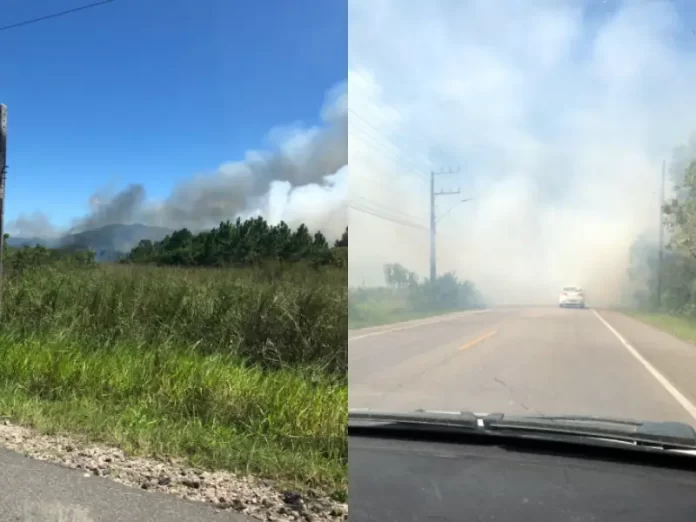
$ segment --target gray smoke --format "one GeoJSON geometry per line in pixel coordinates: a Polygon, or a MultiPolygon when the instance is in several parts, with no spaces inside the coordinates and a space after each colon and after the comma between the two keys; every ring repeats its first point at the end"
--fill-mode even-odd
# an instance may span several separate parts
{"type": "MultiPolygon", "coordinates": [[[[96,193],[90,199],[91,213],[75,220],[69,232],[77,232],[114,224],[139,223],[176,229],[185,227],[197,231],[217,226],[220,222],[246,216],[259,209],[264,217],[270,213],[268,197],[272,184],[278,182],[290,184],[289,200],[298,189],[313,186],[319,190],[319,195],[338,186],[330,178],[347,165],[347,84],[342,83],[329,90],[321,114],[322,125],[308,128],[296,126],[273,130],[269,133],[276,150],[248,152],[242,161],[224,164],[214,172],[196,176],[176,186],[168,198],[161,202],[148,201],[144,184],[132,184],[111,197],[96,193]]],[[[33,214],[8,225],[22,235],[46,232],[53,229],[45,215],[33,214]]],[[[307,215],[319,230],[324,228],[314,211],[316,202],[305,208],[307,215]]],[[[341,213],[342,199],[333,197],[336,207],[326,210],[326,215],[334,218],[341,213]]],[[[304,221],[304,213],[297,208],[291,217],[294,222],[304,221]]],[[[329,223],[329,235],[335,235],[336,223],[329,223]]],[[[339,232],[347,224],[344,215],[339,232]]]]}
{"type": "Polygon", "coordinates": [[[71,231],[75,232],[97,228],[104,225],[126,223],[130,223],[145,203],[145,188],[140,184],[128,186],[125,190],[118,193],[112,198],[102,202],[102,199],[95,193],[90,199],[90,205],[93,211],[87,216],[77,220],[71,231]]]}
{"type": "Polygon", "coordinates": [[[49,218],[44,213],[36,211],[30,214],[20,214],[18,218],[8,223],[7,227],[7,231],[12,236],[18,236],[26,238],[54,238],[59,236],[61,232],[53,226],[49,218]]]}
{"type": "MultiPolygon", "coordinates": [[[[435,2],[381,0],[378,7],[366,0],[351,1],[349,48],[351,202],[357,195],[394,218],[390,221],[357,211],[350,213],[351,245],[349,266],[351,281],[382,284],[382,264],[397,261],[423,276],[428,274],[429,171],[454,166],[462,167],[460,175],[438,177],[436,189],[462,188],[462,195],[474,200],[456,207],[438,223],[437,257],[439,274],[452,270],[476,283],[491,304],[553,303],[564,284],[585,285],[594,305],[617,303],[622,294],[633,242],[644,233],[652,237],[657,233],[661,164],[696,128],[696,115],[687,109],[693,104],[696,72],[693,25],[673,3],[636,0],[605,2],[558,0],[435,2]]],[[[439,217],[457,203],[457,197],[441,197],[436,202],[439,217]]],[[[687,159],[696,141],[682,151],[687,159]]]]}

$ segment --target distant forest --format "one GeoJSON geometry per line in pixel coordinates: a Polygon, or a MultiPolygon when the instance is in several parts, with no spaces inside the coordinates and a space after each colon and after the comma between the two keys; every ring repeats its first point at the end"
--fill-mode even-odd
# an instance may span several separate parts
{"type": "Polygon", "coordinates": [[[270,225],[261,217],[244,220],[238,219],[234,222],[223,222],[217,227],[205,232],[194,233],[185,228],[174,232],[160,241],[142,240],[121,262],[125,263],[152,264],[163,266],[192,266],[211,267],[246,266],[271,261],[291,263],[306,261],[316,265],[326,265],[345,266],[347,262],[348,232],[347,226],[341,238],[331,245],[322,232],[318,231],[312,235],[306,225],[302,224],[293,231],[284,221],[276,225],[270,225]]]}
{"type": "MultiPolygon", "coordinates": [[[[193,233],[186,228],[172,232],[160,241],[142,240],[128,253],[109,260],[129,264],[147,264],[161,266],[204,267],[223,267],[248,266],[270,262],[292,263],[305,262],[317,266],[347,267],[348,257],[348,228],[343,232],[342,236],[331,244],[321,232],[311,233],[304,223],[293,230],[284,222],[271,226],[261,217],[242,221],[238,219],[234,222],[227,221],[208,231],[193,233]]],[[[5,257],[7,266],[19,271],[32,266],[57,263],[78,266],[88,266],[96,263],[97,254],[94,250],[74,245],[57,248],[42,246],[9,247],[6,240],[5,245],[5,257]]]]}

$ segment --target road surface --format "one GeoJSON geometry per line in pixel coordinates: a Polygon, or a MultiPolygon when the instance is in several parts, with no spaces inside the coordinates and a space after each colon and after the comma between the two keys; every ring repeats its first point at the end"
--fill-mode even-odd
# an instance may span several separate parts
{"type": "Polygon", "coordinates": [[[0,449],[0,520],[4,522],[148,522],[250,522],[255,519],[239,514],[219,511],[209,505],[182,500],[170,495],[145,491],[121,485],[107,478],[86,477],[79,471],[32,459],[4,449],[0,449]]]}
{"type": "Polygon", "coordinates": [[[555,307],[493,309],[349,332],[349,407],[407,411],[418,408],[449,411],[500,412],[511,414],[559,414],[596,415],[651,420],[683,421],[696,426],[696,348],[618,312],[587,309],[562,309],[555,307]]]}

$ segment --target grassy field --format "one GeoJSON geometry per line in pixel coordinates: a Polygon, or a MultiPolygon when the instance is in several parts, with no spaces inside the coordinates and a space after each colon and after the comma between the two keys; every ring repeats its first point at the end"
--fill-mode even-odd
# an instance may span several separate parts
{"type": "Polygon", "coordinates": [[[690,318],[657,313],[653,313],[622,310],[623,313],[648,324],[688,342],[696,343],[696,320],[690,318]]]}
{"type": "Polygon", "coordinates": [[[414,310],[408,301],[405,292],[386,288],[372,288],[368,289],[353,289],[349,291],[348,304],[348,328],[357,329],[419,319],[437,316],[462,311],[462,308],[445,308],[433,310],[414,310]]]}
{"type": "Polygon", "coordinates": [[[383,325],[425,318],[454,313],[462,310],[429,311],[417,311],[405,310],[397,305],[395,306],[389,303],[376,303],[368,305],[361,305],[359,315],[354,316],[350,315],[348,324],[350,329],[357,329],[383,325]]]}
{"type": "Polygon", "coordinates": [[[231,469],[273,479],[289,485],[318,488],[339,497],[345,497],[347,456],[347,271],[334,268],[314,269],[307,267],[226,270],[137,267],[122,265],[100,265],[88,268],[45,266],[8,274],[4,287],[0,337],[0,412],[48,433],[64,431],[115,444],[133,453],[184,456],[197,465],[231,469]]]}

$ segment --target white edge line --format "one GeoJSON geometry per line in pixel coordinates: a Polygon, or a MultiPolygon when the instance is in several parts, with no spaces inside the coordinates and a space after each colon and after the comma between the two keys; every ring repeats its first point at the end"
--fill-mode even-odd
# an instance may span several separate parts
{"type": "Polygon", "coordinates": [[[672,384],[654,367],[627,341],[595,310],[593,309],[595,315],[617,338],[622,344],[645,368],[666,390],[695,420],[696,418],[696,407],[672,384]]]}
{"type": "Polygon", "coordinates": [[[354,336],[349,336],[348,340],[350,341],[357,340],[369,337],[422,326],[448,321],[471,315],[476,315],[491,311],[490,309],[483,309],[485,310],[468,311],[444,317],[422,320],[417,320],[417,322],[404,324],[402,322],[402,326],[398,326],[354,336]]]}

